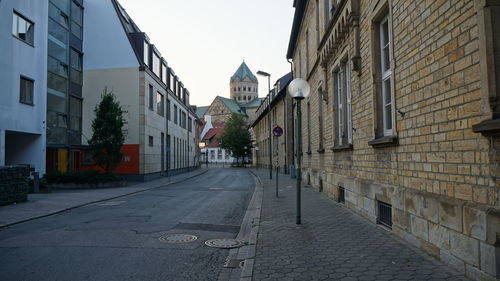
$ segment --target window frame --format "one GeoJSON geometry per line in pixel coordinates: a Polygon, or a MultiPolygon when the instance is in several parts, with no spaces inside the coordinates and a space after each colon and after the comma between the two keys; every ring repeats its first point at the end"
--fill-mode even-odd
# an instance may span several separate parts
{"type": "Polygon", "coordinates": [[[33,106],[34,106],[34,94],[35,80],[23,75],[20,75],[19,88],[19,102],[26,105],[33,106]],[[22,85],[23,81],[27,81],[31,82],[31,90],[30,94],[31,98],[31,102],[27,101],[28,100],[23,100],[22,95],[22,85]]]}
{"type": "Polygon", "coordinates": [[[157,91],[157,98],[156,102],[157,108],[157,112],[160,116],[164,116],[165,115],[164,104],[164,95],[159,91],[157,91]]]}
{"type": "Polygon", "coordinates": [[[332,74],[332,80],[333,96],[334,100],[333,105],[333,110],[335,113],[334,122],[335,128],[334,141],[334,145],[332,149],[351,148],[353,143],[352,134],[352,122],[351,83],[351,70],[349,57],[347,52],[338,63],[333,67],[332,74]]]}
{"type": "Polygon", "coordinates": [[[374,9],[373,15],[371,19],[371,41],[370,39],[372,60],[371,66],[372,82],[373,134],[373,139],[367,143],[373,147],[384,147],[398,144],[397,128],[396,123],[396,108],[394,72],[395,67],[394,54],[394,49],[391,0],[386,0],[379,3],[374,9]],[[382,60],[387,57],[380,54],[383,53],[382,43],[383,23],[387,22],[388,69],[384,71],[383,66],[386,66],[382,60]],[[390,88],[383,89],[384,82],[390,82],[390,88]],[[390,120],[390,129],[387,125],[390,120]],[[388,111],[386,106],[390,106],[388,111]]]}
{"type": "Polygon", "coordinates": [[[154,89],[153,85],[149,84],[148,91],[148,100],[149,104],[148,106],[149,110],[154,111],[154,89]]]}
{"type": "MultiPolygon", "coordinates": [[[[481,112],[488,118],[472,126],[473,132],[480,133],[485,136],[500,137],[500,79],[497,79],[497,70],[500,71],[500,67],[496,65],[495,46],[495,41],[500,41],[500,36],[496,40],[494,27],[500,28],[495,22],[494,18],[493,9],[500,9],[500,1],[496,0],[479,1],[475,4],[478,21],[478,35],[479,41],[478,45],[481,82],[481,112]]],[[[500,55],[497,51],[497,56],[500,55]]]]}
{"type": "MultiPolygon", "coordinates": [[[[19,12],[14,9],[12,15],[13,17],[11,22],[12,24],[11,32],[13,37],[33,47],[34,47],[35,37],[35,23],[19,12]],[[27,23],[30,23],[32,27],[31,29],[32,31],[32,37],[31,35],[32,42],[31,42],[26,39],[21,38],[19,35],[19,18],[23,20],[27,23]],[[16,23],[15,32],[16,32],[14,35],[14,27],[13,22],[14,24],[14,19],[16,19],[16,23]]],[[[25,33],[25,37],[28,38],[28,32],[25,33]]]]}

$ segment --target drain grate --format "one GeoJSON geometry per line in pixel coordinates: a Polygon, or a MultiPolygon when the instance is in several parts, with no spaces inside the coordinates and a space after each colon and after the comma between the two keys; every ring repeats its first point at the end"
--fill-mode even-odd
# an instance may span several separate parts
{"type": "Polygon", "coordinates": [[[223,239],[215,239],[207,240],[205,243],[206,246],[217,248],[221,248],[228,249],[240,247],[244,245],[243,241],[235,239],[221,238],[223,239]]]}
{"type": "Polygon", "coordinates": [[[166,235],[159,237],[159,239],[161,242],[170,243],[184,243],[191,242],[197,240],[197,236],[188,234],[168,234],[170,235],[166,235]]]}
{"type": "Polygon", "coordinates": [[[243,268],[244,264],[244,260],[240,259],[226,259],[226,263],[225,261],[224,266],[226,268],[243,268]]]}

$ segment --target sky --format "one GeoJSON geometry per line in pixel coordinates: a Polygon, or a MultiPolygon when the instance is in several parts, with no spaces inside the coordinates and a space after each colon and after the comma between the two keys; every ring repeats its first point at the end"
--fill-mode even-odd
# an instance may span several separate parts
{"type": "MultiPolygon", "coordinates": [[[[290,71],[290,64],[285,60],[294,12],[292,0],[133,0],[118,0],[141,30],[146,33],[156,47],[174,70],[190,93],[190,101],[192,105],[203,106],[209,105],[217,95],[229,98],[229,79],[244,60],[254,74],[259,70],[271,73],[271,87],[276,80],[290,71]]],[[[256,75],[259,81],[259,97],[266,96],[268,89],[267,78],[256,75]]]]}

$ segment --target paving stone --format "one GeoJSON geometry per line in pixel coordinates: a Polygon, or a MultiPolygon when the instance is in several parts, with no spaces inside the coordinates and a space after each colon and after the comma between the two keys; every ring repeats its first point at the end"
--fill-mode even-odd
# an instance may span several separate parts
{"type": "MultiPolygon", "coordinates": [[[[302,225],[295,225],[296,205],[295,189],[282,189],[279,199],[274,196],[274,181],[268,180],[266,171],[256,171],[264,186],[263,205],[261,211],[260,227],[256,249],[256,262],[254,268],[254,280],[367,280],[468,280],[462,273],[443,263],[409,247],[398,240],[392,234],[369,222],[343,206],[328,199],[316,190],[308,188],[302,188],[302,225]]],[[[431,222],[426,228],[417,218],[412,224],[421,226],[421,231],[417,234],[422,238],[443,244],[449,243],[449,232],[436,228],[431,222]]],[[[448,263],[458,268],[464,264],[457,264],[452,253],[447,252],[440,254],[448,263]]],[[[294,186],[296,182],[284,175],[280,175],[280,183],[284,186],[294,186]]],[[[462,227],[461,223],[449,220],[449,224],[457,228],[462,227]]],[[[461,237],[453,243],[468,245],[461,237]]],[[[453,211],[453,206],[442,206],[449,211],[453,211]]]]}

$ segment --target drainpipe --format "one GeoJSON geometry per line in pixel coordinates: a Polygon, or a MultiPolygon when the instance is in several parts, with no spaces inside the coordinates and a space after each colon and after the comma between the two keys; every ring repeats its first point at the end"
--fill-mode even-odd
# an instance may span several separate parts
{"type": "MultiPolygon", "coordinates": [[[[287,57],[287,61],[290,65],[290,71],[292,74],[292,81],[294,77],[293,68],[293,62],[288,58],[287,57]]],[[[292,116],[291,136],[293,137],[294,134],[293,129],[293,109],[292,110],[292,114],[289,115],[292,116]]],[[[286,156],[288,156],[288,142],[289,141],[285,141],[285,146],[286,156]]],[[[289,166],[293,166],[294,159],[293,156],[294,155],[293,152],[291,153],[291,164],[293,164],[289,166]]],[[[294,178],[295,178],[294,174],[290,173],[292,174],[291,177],[294,178]]],[[[287,135],[286,136],[287,140],[288,140],[288,136],[291,134],[287,135]]],[[[286,102],[286,93],[284,98],[285,100],[286,102]]],[[[285,119],[288,125],[287,118],[285,118],[285,119]]],[[[293,107],[293,101],[291,105],[293,107]]],[[[293,151],[293,144],[292,146],[292,150],[293,151]]],[[[285,105],[286,107],[286,103],[285,101],[285,105]]],[[[288,126],[286,127],[288,130],[288,126]]],[[[293,170],[295,169],[290,169],[293,170]]],[[[284,115],[286,116],[286,114],[284,115]]]]}

